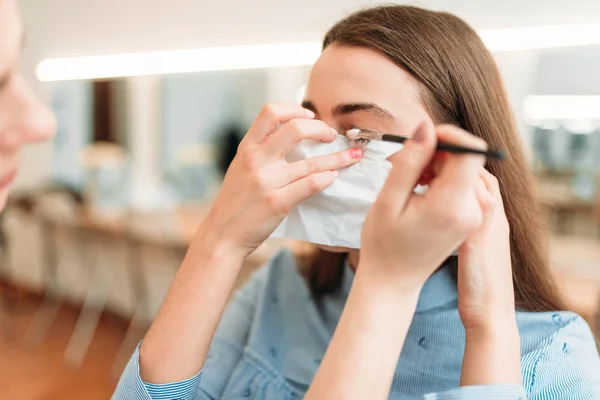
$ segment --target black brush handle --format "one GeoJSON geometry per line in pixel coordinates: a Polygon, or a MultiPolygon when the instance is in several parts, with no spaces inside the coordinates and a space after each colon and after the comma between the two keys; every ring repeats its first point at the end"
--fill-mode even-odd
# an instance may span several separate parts
{"type": "Polygon", "coordinates": [[[381,140],[389,142],[402,143],[404,143],[409,137],[395,135],[389,134],[384,134],[381,136],[381,140]]]}
{"type": "MultiPolygon", "coordinates": [[[[491,158],[502,160],[506,158],[506,154],[501,150],[483,150],[466,147],[442,142],[438,142],[436,149],[438,151],[453,153],[472,154],[479,154],[491,158]]],[[[399,143],[403,143],[410,138],[407,137],[389,134],[384,134],[380,137],[383,141],[399,143]]]]}
{"type": "Polygon", "coordinates": [[[436,149],[439,151],[442,151],[452,153],[475,154],[483,155],[489,158],[495,158],[493,159],[503,160],[506,158],[506,154],[500,150],[483,150],[465,147],[463,146],[455,145],[442,142],[438,142],[436,149]]]}

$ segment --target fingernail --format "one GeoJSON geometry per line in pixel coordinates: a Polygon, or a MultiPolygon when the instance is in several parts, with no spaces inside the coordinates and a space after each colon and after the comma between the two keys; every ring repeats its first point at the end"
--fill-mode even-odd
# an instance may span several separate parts
{"type": "Polygon", "coordinates": [[[362,157],[362,150],[359,148],[352,148],[350,154],[351,152],[351,157],[354,159],[358,159],[362,157]]]}
{"type": "Polygon", "coordinates": [[[428,127],[426,122],[425,121],[420,124],[416,130],[416,131],[412,137],[413,140],[420,143],[425,141],[427,135],[427,131],[428,127]]]}
{"type": "Polygon", "coordinates": [[[311,118],[315,118],[315,113],[312,111],[308,109],[305,109],[305,111],[308,117],[311,118]]]}

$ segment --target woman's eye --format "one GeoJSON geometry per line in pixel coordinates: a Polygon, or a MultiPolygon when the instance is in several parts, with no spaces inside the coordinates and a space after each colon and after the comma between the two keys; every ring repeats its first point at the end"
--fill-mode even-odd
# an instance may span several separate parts
{"type": "MultiPolygon", "coordinates": [[[[370,142],[370,139],[358,138],[356,139],[348,139],[349,142],[352,147],[359,147],[364,149],[370,142]]],[[[347,129],[348,130],[356,129],[361,130],[367,130],[354,125],[350,125],[347,129]]]]}
{"type": "Polygon", "coordinates": [[[357,144],[358,145],[363,144],[367,145],[370,141],[369,139],[359,138],[350,140],[353,144],[357,144]]]}

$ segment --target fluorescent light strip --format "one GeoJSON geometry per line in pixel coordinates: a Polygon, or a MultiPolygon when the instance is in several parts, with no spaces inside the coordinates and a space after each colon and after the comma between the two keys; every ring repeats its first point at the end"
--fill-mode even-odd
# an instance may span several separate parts
{"type": "Polygon", "coordinates": [[[581,24],[577,25],[560,25],[533,27],[515,28],[492,30],[483,30],[478,33],[490,51],[494,52],[515,51],[553,48],[568,47],[592,45],[600,43],[600,24],[581,24]]]}
{"type": "MultiPolygon", "coordinates": [[[[208,71],[249,69],[312,65],[319,56],[321,49],[321,42],[302,42],[282,44],[240,46],[122,54],[46,59],[37,64],[36,75],[40,81],[54,81],[77,80],[171,74],[208,71]]],[[[490,30],[485,30],[478,32],[486,45],[492,52],[513,51],[600,44],[600,24],[588,24],[586,25],[568,25],[490,30]]]]}
{"type": "Polygon", "coordinates": [[[524,112],[525,116],[529,122],[534,123],[539,121],[550,120],[558,121],[563,120],[600,120],[600,96],[570,95],[529,95],[524,102],[524,112]]]}
{"type": "Polygon", "coordinates": [[[196,49],[110,55],[47,59],[39,63],[36,69],[36,75],[40,81],[59,81],[170,74],[209,71],[251,69],[311,65],[318,57],[321,51],[321,42],[302,42],[285,44],[240,46],[230,47],[196,49]]]}

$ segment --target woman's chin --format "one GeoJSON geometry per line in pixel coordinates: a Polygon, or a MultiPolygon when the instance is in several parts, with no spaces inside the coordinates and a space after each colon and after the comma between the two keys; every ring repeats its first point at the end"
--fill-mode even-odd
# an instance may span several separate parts
{"type": "Polygon", "coordinates": [[[334,253],[348,253],[355,250],[359,250],[345,247],[337,246],[317,245],[320,249],[326,251],[334,253]]]}

